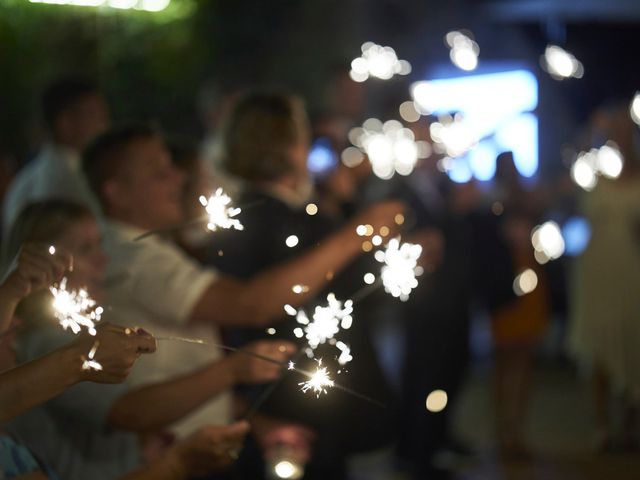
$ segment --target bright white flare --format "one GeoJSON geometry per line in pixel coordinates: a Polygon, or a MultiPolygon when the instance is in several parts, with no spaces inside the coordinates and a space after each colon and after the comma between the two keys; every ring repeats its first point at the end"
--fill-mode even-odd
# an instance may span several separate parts
{"type": "Polygon", "coordinates": [[[393,48],[386,46],[383,47],[372,42],[366,42],[361,46],[362,55],[354,59],[351,63],[350,77],[357,82],[364,82],[370,77],[375,77],[384,80],[390,79],[395,75],[408,75],[411,71],[411,64],[405,60],[399,60],[393,48]]]}
{"type": "Polygon", "coordinates": [[[453,158],[462,156],[478,144],[479,140],[472,127],[465,120],[463,116],[458,114],[457,116],[444,115],[438,118],[438,121],[431,124],[429,129],[431,138],[434,142],[434,147],[438,153],[444,153],[453,158]]]}
{"type": "Polygon", "coordinates": [[[309,346],[313,349],[317,348],[319,344],[324,344],[327,340],[331,339],[339,332],[341,328],[348,329],[352,324],[353,301],[347,300],[343,303],[335,298],[335,294],[331,293],[327,295],[327,306],[316,306],[311,321],[304,310],[297,310],[296,320],[300,325],[304,325],[303,330],[309,346]]]}
{"type": "Polygon", "coordinates": [[[395,297],[399,297],[401,301],[406,301],[409,297],[410,292],[417,287],[418,283],[416,276],[422,274],[422,269],[416,264],[422,252],[422,248],[419,244],[402,243],[397,239],[391,239],[386,247],[385,251],[377,251],[375,255],[376,260],[384,264],[381,271],[381,276],[385,291],[395,297]]]}
{"type": "Polygon", "coordinates": [[[631,102],[630,107],[630,114],[632,119],[636,124],[640,125],[640,92],[636,92],[631,102]]]}
{"type": "Polygon", "coordinates": [[[228,229],[233,228],[237,230],[243,230],[244,228],[241,222],[238,219],[232,218],[241,213],[241,209],[230,206],[232,199],[225,193],[222,188],[218,188],[214,194],[208,198],[204,196],[199,196],[199,201],[205,209],[208,216],[208,221],[207,228],[211,231],[215,231],[219,229],[228,229]]]}
{"type": "Polygon", "coordinates": [[[613,141],[609,141],[598,149],[593,148],[587,152],[580,152],[577,157],[571,168],[571,177],[576,184],[587,191],[591,191],[597,185],[599,177],[603,176],[609,179],[617,179],[621,174],[624,164],[624,160],[618,146],[613,141]]]}
{"type": "Polygon", "coordinates": [[[99,345],[99,341],[96,340],[93,345],[82,365],[82,370],[94,370],[99,371],[103,369],[102,365],[94,359],[95,355],[99,345]]]}
{"type": "Polygon", "coordinates": [[[389,120],[383,124],[380,120],[372,118],[364,122],[363,127],[354,129],[350,133],[349,138],[353,145],[360,149],[362,153],[366,154],[371,164],[373,172],[376,176],[382,179],[390,179],[396,173],[403,175],[409,175],[413,170],[420,156],[420,150],[416,144],[414,134],[410,129],[404,128],[402,124],[395,120],[389,120]]]}
{"type": "Polygon", "coordinates": [[[60,324],[65,329],[70,328],[75,335],[80,332],[84,326],[90,335],[95,335],[96,331],[95,327],[96,323],[100,321],[103,310],[93,299],[89,297],[88,292],[84,289],[68,291],[66,287],[67,279],[65,276],[61,281],[58,287],[50,286],[50,290],[54,298],[53,303],[54,313],[60,324]]]}
{"type": "Polygon", "coordinates": [[[537,275],[534,270],[530,269],[526,269],[515,278],[513,284],[513,288],[514,292],[517,296],[521,296],[525,295],[534,291],[538,284],[538,279],[537,275]]]}
{"type": "Polygon", "coordinates": [[[457,31],[452,31],[445,36],[445,40],[450,48],[450,60],[459,68],[466,71],[473,71],[478,65],[479,46],[473,39],[471,34],[468,31],[467,34],[457,31]]]}
{"type": "Polygon", "coordinates": [[[536,258],[542,257],[541,259],[555,260],[563,255],[565,248],[565,242],[558,224],[552,221],[548,221],[534,228],[531,235],[532,244],[535,250],[540,253],[536,258]]]}
{"type": "Polygon", "coordinates": [[[301,389],[305,394],[308,390],[312,390],[318,398],[321,393],[327,393],[326,387],[334,387],[334,382],[330,378],[326,367],[321,367],[322,363],[321,358],[318,361],[318,366],[316,370],[307,381],[298,384],[303,387],[301,389]]]}
{"type": "Polygon", "coordinates": [[[582,78],[584,71],[582,63],[576,59],[574,55],[558,46],[552,45],[547,45],[544,55],[541,59],[541,65],[555,80],[562,80],[568,78],[582,78]]]}

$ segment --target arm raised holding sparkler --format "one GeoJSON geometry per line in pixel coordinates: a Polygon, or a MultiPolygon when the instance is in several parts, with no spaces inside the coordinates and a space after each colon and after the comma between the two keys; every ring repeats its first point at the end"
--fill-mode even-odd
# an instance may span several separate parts
{"type": "Polygon", "coordinates": [[[5,279],[0,286],[0,332],[5,330],[10,322],[18,303],[30,293],[47,287],[60,279],[65,272],[72,267],[72,258],[68,253],[61,251],[49,250],[53,247],[33,243],[23,245],[10,267],[5,279]]]}
{"type": "Polygon", "coordinates": [[[221,360],[211,363],[205,367],[170,380],[138,388],[127,393],[117,400],[110,410],[108,420],[110,427],[132,431],[151,431],[163,428],[180,419],[215,396],[237,384],[260,384],[275,380],[281,374],[282,366],[276,362],[284,364],[297,349],[292,343],[284,341],[258,341],[249,345],[244,349],[251,353],[271,359],[271,362],[240,352],[235,352],[221,360]]]}
{"type": "Polygon", "coordinates": [[[362,239],[356,233],[357,225],[370,224],[376,231],[385,225],[393,234],[398,227],[393,218],[404,210],[404,204],[396,201],[386,201],[371,206],[343,228],[326,238],[317,246],[289,261],[266,270],[243,282],[227,277],[221,277],[206,290],[194,307],[190,317],[192,322],[213,321],[219,325],[246,326],[260,327],[266,325],[275,318],[281,316],[282,306],[286,304],[298,306],[313,298],[327,283],[327,275],[340,271],[362,250],[362,239]],[[307,288],[301,293],[293,291],[291,286],[302,282],[307,288]]]}
{"type": "Polygon", "coordinates": [[[91,381],[99,383],[119,383],[124,381],[133,365],[141,353],[150,353],[155,351],[155,339],[144,332],[129,334],[125,328],[109,325],[99,329],[96,336],[82,335],[74,342],[47,355],[4,372],[0,376],[0,422],[10,419],[58,395],[71,386],[82,381],[91,381]],[[95,359],[102,365],[101,370],[83,368],[87,353],[95,343],[100,345],[95,359]]]}

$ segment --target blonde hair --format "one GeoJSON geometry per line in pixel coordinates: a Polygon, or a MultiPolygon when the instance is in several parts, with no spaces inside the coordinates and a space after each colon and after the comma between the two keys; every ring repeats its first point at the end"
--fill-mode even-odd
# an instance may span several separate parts
{"type": "Polygon", "coordinates": [[[295,170],[290,157],[290,149],[301,142],[309,142],[310,136],[309,124],[303,102],[297,97],[288,95],[255,93],[245,97],[238,102],[225,123],[223,138],[224,155],[223,166],[230,173],[248,181],[272,181],[295,170]]]}

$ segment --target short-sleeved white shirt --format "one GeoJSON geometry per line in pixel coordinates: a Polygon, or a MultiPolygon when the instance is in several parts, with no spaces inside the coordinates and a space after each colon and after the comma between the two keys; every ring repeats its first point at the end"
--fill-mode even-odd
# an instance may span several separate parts
{"type": "MultiPolygon", "coordinates": [[[[142,231],[134,227],[111,221],[105,223],[105,250],[109,258],[107,276],[118,280],[110,283],[107,289],[108,312],[116,323],[141,327],[158,337],[186,337],[203,339],[212,343],[220,343],[220,337],[217,327],[205,323],[193,324],[188,321],[193,308],[204,292],[215,280],[217,275],[214,270],[204,268],[188,257],[174,244],[157,236],[151,236],[139,241],[133,241],[142,231]]],[[[212,346],[174,341],[160,340],[155,354],[141,356],[129,377],[131,385],[139,386],[168,380],[193,371],[222,358],[222,351],[212,346]]],[[[205,425],[228,423],[231,418],[231,392],[225,392],[215,397],[188,416],[172,426],[171,430],[180,437],[188,434],[205,425]]]]}
{"type": "Polygon", "coordinates": [[[95,214],[99,214],[100,210],[96,200],[89,188],[80,167],[80,158],[77,152],[59,145],[47,144],[41,150],[37,156],[17,174],[11,183],[3,203],[2,218],[3,235],[5,242],[12,226],[21,211],[31,202],[56,198],[71,200],[86,206],[95,214]]]}

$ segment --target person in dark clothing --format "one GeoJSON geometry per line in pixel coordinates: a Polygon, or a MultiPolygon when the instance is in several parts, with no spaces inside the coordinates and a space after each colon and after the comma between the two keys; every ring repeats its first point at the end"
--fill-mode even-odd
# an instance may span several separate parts
{"type": "MultiPolygon", "coordinates": [[[[306,165],[309,134],[303,107],[295,98],[277,95],[253,94],[240,101],[228,121],[224,137],[224,165],[228,171],[246,182],[243,192],[236,202],[244,210],[238,217],[244,225],[244,231],[222,231],[211,238],[209,262],[222,272],[242,278],[247,278],[315,247],[339,227],[321,213],[310,214],[304,209],[310,199],[309,177],[306,165]]],[[[317,399],[301,393],[299,383],[307,379],[289,371],[254,416],[255,431],[253,448],[246,449],[238,464],[238,469],[243,478],[265,478],[265,467],[260,454],[268,459],[283,444],[309,451],[310,455],[305,470],[305,479],[345,479],[345,459],[349,454],[373,448],[389,441],[389,425],[381,408],[336,389],[317,399]]],[[[340,332],[340,340],[352,347],[354,360],[343,367],[335,360],[340,351],[330,344],[320,345],[314,353],[329,369],[335,382],[385,403],[389,401],[384,379],[377,365],[372,345],[368,337],[365,300],[355,306],[353,327],[340,332]]],[[[310,317],[314,305],[325,305],[328,291],[334,293],[337,299],[344,301],[363,287],[362,272],[373,267],[355,262],[343,272],[327,271],[327,288],[305,308],[310,317]]],[[[393,232],[397,227],[392,219],[403,208],[399,202],[385,202],[371,207],[349,222],[357,242],[363,241],[355,234],[356,225],[369,224],[378,229],[385,225],[393,232]]],[[[264,329],[237,328],[226,331],[229,343],[239,346],[254,339],[271,336],[264,329]]],[[[300,326],[292,316],[278,323],[277,328],[267,330],[275,337],[297,341],[303,350],[305,345],[293,332],[300,326]]],[[[249,405],[261,396],[262,391],[246,389],[240,392],[249,405]]],[[[313,359],[299,359],[296,366],[313,372],[317,365],[313,359]]],[[[304,277],[296,287],[304,289],[304,277]]]]}

